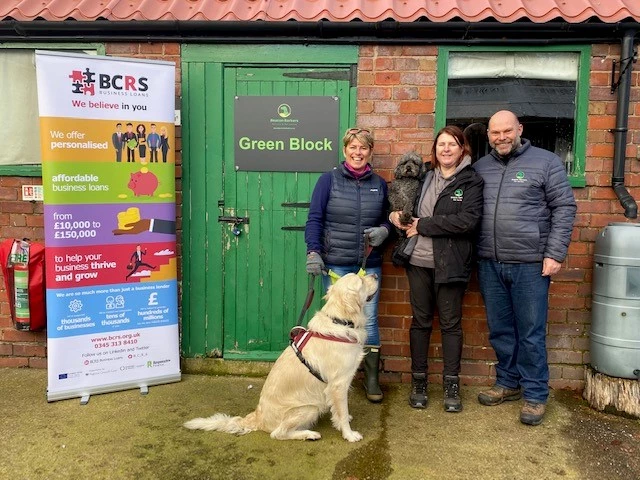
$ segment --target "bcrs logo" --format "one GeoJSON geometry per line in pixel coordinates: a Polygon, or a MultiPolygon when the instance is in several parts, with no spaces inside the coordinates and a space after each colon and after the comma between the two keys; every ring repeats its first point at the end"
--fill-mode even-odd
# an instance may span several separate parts
{"type": "Polygon", "coordinates": [[[68,77],[71,79],[72,93],[95,96],[96,92],[96,85],[99,90],[109,90],[139,92],[144,92],[148,90],[148,77],[137,77],[130,75],[111,75],[93,72],[88,67],[83,71],[73,69],[68,77]]]}

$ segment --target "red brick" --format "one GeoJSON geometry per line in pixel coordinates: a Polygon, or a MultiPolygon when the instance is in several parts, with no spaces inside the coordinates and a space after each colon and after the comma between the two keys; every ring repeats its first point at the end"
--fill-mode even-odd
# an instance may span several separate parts
{"type": "Polygon", "coordinates": [[[562,369],[562,378],[566,380],[583,380],[584,376],[585,366],[571,367],[564,366],[562,369]]]}
{"type": "Polygon", "coordinates": [[[0,356],[11,356],[13,351],[13,347],[12,344],[8,343],[0,343],[0,356]]]}
{"type": "Polygon", "coordinates": [[[438,52],[438,46],[421,46],[403,46],[402,49],[401,54],[405,56],[430,57],[437,56],[438,52]]]}
{"type": "Polygon", "coordinates": [[[400,74],[392,72],[387,72],[383,73],[375,73],[375,85],[396,85],[400,84],[400,74]]]}
{"type": "Polygon", "coordinates": [[[490,363],[463,363],[461,366],[461,375],[479,375],[488,376],[490,373],[490,363]]]}
{"type": "Polygon", "coordinates": [[[559,335],[578,336],[582,335],[584,331],[584,325],[568,324],[548,324],[548,335],[559,335]]]}
{"type": "Polygon", "coordinates": [[[108,55],[128,55],[130,56],[139,53],[139,45],[131,43],[107,43],[105,46],[105,50],[108,55]]]}
{"type": "Polygon", "coordinates": [[[552,349],[571,349],[573,345],[572,338],[567,336],[556,336],[549,335],[547,338],[547,348],[552,349]]]}
{"type": "Polygon", "coordinates": [[[434,102],[430,101],[403,101],[400,105],[400,113],[403,114],[433,113],[434,109],[434,102]]]}
{"type": "Polygon", "coordinates": [[[20,213],[29,214],[33,213],[34,208],[32,204],[28,202],[18,201],[2,201],[0,204],[0,208],[3,212],[8,213],[20,213]]]}
{"type": "Polygon", "coordinates": [[[9,187],[0,187],[0,200],[4,202],[5,201],[14,201],[18,199],[18,192],[15,188],[9,187]]]}
{"type": "Polygon", "coordinates": [[[547,354],[549,363],[574,364],[582,364],[582,352],[571,351],[563,350],[548,350],[547,354]]]}
{"type": "Polygon", "coordinates": [[[47,359],[45,358],[40,358],[34,357],[28,359],[28,365],[30,368],[45,369],[47,368],[47,359]]]}
{"type": "Polygon", "coordinates": [[[422,86],[424,87],[419,87],[419,96],[418,98],[422,100],[435,100],[436,96],[436,88],[431,86],[422,86]]]}
{"type": "Polygon", "coordinates": [[[164,55],[167,56],[172,55],[179,56],[181,53],[181,48],[180,44],[176,43],[165,43],[164,46],[164,55]]]}
{"type": "Polygon", "coordinates": [[[45,346],[31,345],[17,343],[13,345],[13,353],[15,356],[26,357],[45,357],[45,346]]]}
{"type": "Polygon", "coordinates": [[[377,56],[391,56],[393,57],[402,55],[402,47],[400,46],[383,45],[379,45],[374,48],[377,56]]]}
{"type": "Polygon", "coordinates": [[[24,357],[0,357],[0,368],[5,367],[13,367],[11,368],[20,367],[28,367],[28,358],[24,357]]]}
{"type": "Polygon", "coordinates": [[[394,59],[389,57],[379,57],[374,59],[373,66],[375,71],[395,70],[394,67],[394,59]]]}
{"type": "Polygon", "coordinates": [[[611,129],[615,127],[615,117],[611,116],[594,116],[596,115],[588,117],[588,129],[600,129],[607,130],[611,129]]]}
{"type": "Polygon", "coordinates": [[[431,72],[405,72],[398,75],[398,83],[405,85],[436,85],[436,74],[431,72]]]}
{"type": "Polygon", "coordinates": [[[393,89],[393,99],[400,100],[414,100],[418,99],[418,88],[411,86],[398,86],[393,89]]]}
{"type": "Polygon", "coordinates": [[[578,391],[582,391],[584,388],[584,381],[577,380],[555,379],[551,379],[549,383],[551,388],[556,389],[566,389],[578,391]]]}
{"type": "MultiPolygon", "coordinates": [[[[358,97],[362,99],[371,100],[387,100],[391,99],[391,95],[392,89],[389,87],[383,87],[378,86],[374,87],[363,87],[358,89],[358,97]]],[[[366,122],[362,122],[360,118],[360,124],[366,124],[366,122]]]]}
{"type": "Polygon", "coordinates": [[[163,44],[159,43],[141,43],[139,46],[139,50],[141,54],[145,55],[152,54],[156,54],[160,55],[164,52],[163,44]]]}

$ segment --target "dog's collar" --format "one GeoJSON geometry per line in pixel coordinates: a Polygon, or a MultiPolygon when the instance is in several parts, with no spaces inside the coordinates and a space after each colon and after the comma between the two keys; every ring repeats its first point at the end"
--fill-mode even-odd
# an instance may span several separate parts
{"type": "Polygon", "coordinates": [[[346,326],[350,328],[355,328],[355,326],[353,322],[349,320],[346,320],[333,317],[330,317],[332,320],[334,324],[336,324],[346,326]]]}

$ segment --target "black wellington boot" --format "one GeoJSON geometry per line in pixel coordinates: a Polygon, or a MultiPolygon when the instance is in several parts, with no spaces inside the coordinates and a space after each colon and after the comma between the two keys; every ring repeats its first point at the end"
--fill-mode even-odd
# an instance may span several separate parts
{"type": "Polygon", "coordinates": [[[379,384],[379,370],[380,352],[379,347],[365,347],[364,370],[364,386],[367,399],[373,403],[378,403],[382,401],[383,397],[383,393],[379,384]]]}

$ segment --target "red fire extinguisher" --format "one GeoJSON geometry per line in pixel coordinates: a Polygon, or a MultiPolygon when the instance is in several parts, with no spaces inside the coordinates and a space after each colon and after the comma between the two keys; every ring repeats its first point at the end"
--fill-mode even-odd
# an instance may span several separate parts
{"type": "Polygon", "coordinates": [[[5,283],[5,288],[8,296],[12,318],[16,329],[34,331],[43,329],[46,325],[46,311],[45,304],[46,294],[44,280],[44,246],[27,240],[9,239],[0,243],[0,260],[5,283]]]}

